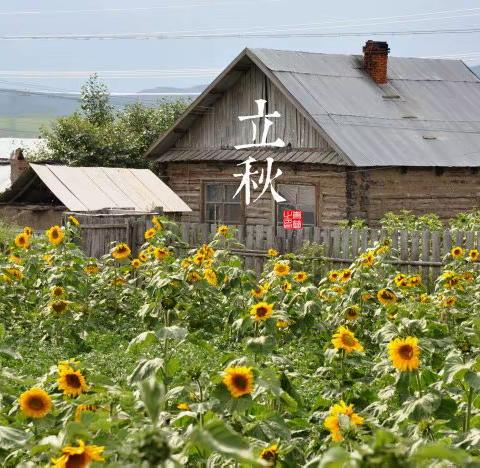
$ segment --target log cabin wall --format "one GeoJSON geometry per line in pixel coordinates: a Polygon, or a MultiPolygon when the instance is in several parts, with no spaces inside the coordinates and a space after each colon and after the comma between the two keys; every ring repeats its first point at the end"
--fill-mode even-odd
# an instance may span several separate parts
{"type": "MultiPolygon", "coordinates": [[[[238,116],[251,115],[256,115],[258,111],[255,99],[267,99],[267,112],[278,111],[282,117],[270,119],[275,123],[270,130],[267,141],[275,141],[278,137],[293,148],[307,148],[324,149],[328,148],[328,144],[302,115],[256,66],[252,66],[241,78],[219,98],[210,109],[199,109],[207,113],[198,118],[191,128],[177,141],[176,148],[223,148],[251,142],[252,134],[252,126],[250,121],[239,122],[238,116]]],[[[264,128],[259,128],[258,135],[262,132],[264,128]]]]}
{"type": "Polygon", "coordinates": [[[398,212],[403,209],[410,210],[415,214],[420,215],[428,213],[436,213],[442,220],[446,221],[461,212],[480,207],[480,174],[477,169],[465,168],[412,168],[394,168],[382,169],[376,168],[364,170],[353,168],[349,171],[347,178],[348,212],[350,218],[360,217],[366,220],[369,226],[376,227],[386,211],[398,212]]]}
{"type": "MultiPolygon", "coordinates": [[[[346,174],[344,168],[336,166],[301,164],[293,164],[277,163],[283,172],[279,183],[310,185],[315,186],[316,196],[316,224],[320,226],[333,226],[347,217],[346,174]]],[[[233,163],[208,162],[196,163],[170,162],[164,166],[163,177],[168,184],[191,208],[192,212],[182,214],[181,221],[188,222],[203,222],[204,218],[203,207],[203,183],[209,181],[238,181],[232,175],[239,172],[239,168],[233,163]]],[[[244,223],[270,225],[274,223],[275,217],[275,211],[274,202],[268,189],[261,199],[244,208],[244,223]]],[[[260,193],[257,189],[252,195],[252,201],[260,193]]]]}

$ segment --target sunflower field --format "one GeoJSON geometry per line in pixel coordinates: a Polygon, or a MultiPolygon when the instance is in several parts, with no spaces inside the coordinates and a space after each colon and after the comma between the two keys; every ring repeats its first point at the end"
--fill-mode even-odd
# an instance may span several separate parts
{"type": "Polygon", "coordinates": [[[54,226],[43,235],[34,235],[29,227],[15,234],[0,256],[0,466],[5,467],[298,467],[480,467],[480,299],[479,252],[456,246],[445,258],[445,268],[431,289],[417,273],[400,273],[389,260],[396,255],[387,244],[377,245],[361,254],[347,269],[313,272],[305,255],[281,254],[270,248],[261,278],[244,268],[241,258],[231,252],[239,247],[231,227],[219,226],[213,241],[193,250],[182,243],[177,226],[165,218],[154,218],[141,251],[134,257],[129,245],[119,243],[101,259],[86,258],[75,242],[81,229],[73,216],[64,227],[54,226]]]}

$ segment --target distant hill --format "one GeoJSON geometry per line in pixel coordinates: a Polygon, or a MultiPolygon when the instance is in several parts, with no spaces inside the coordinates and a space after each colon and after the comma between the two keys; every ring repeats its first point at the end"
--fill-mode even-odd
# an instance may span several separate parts
{"type": "Polygon", "coordinates": [[[480,77],[480,64],[479,66],[471,67],[472,71],[478,76],[480,77]]]}
{"type": "Polygon", "coordinates": [[[193,93],[199,93],[203,92],[207,85],[197,85],[190,87],[186,88],[168,87],[162,86],[148,89],[140,91],[140,93],[170,93],[174,94],[193,93]]]}

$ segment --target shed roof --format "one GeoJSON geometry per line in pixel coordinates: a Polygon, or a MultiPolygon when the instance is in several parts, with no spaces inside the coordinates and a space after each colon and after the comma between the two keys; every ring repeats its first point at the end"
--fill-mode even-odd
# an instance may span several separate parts
{"type": "Polygon", "coordinates": [[[170,131],[161,137],[146,154],[161,161],[170,159],[168,151],[178,138],[202,113],[202,106],[211,105],[216,96],[232,84],[249,63],[257,65],[302,113],[328,142],[338,155],[336,164],[360,166],[447,166],[480,167],[480,80],[462,61],[454,60],[388,57],[388,84],[379,86],[363,70],[362,57],[357,55],[339,55],[265,49],[245,49],[191,106],[170,131]]]}
{"type": "Polygon", "coordinates": [[[66,166],[30,164],[30,168],[18,179],[14,183],[11,188],[0,196],[0,200],[9,202],[17,194],[26,187],[29,182],[37,176],[60,201],[71,211],[94,211],[107,208],[129,209],[145,212],[161,206],[165,212],[187,212],[191,211],[187,204],[164,183],[148,169],[109,168],[103,167],[72,167],[66,166]]]}

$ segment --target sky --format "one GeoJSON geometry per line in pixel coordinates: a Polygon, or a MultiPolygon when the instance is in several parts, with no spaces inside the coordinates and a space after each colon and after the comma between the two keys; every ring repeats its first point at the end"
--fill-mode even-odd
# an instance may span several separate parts
{"type": "Polygon", "coordinates": [[[89,0],[70,2],[54,0],[1,0],[0,5],[0,48],[1,52],[0,87],[57,91],[78,91],[90,73],[97,72],[112,92],[134,92],[158,86],[184,87],[210,82],[244,47],[261,47],[329,53],[360,54],[366,39],[386,40],[394,56],[435,57],[457,57],[465,59],[468,65],[480,64],[480,32],[468,34],[408,35],[404,36],[384,34],[372,37],[367,34],[351,37],[234,37],[150,39],[91,39],[87,40],[37,39],[4,39],[12,36],[89,35],[140,33],[164,33],[212,35],[223,33],[270,33],[280,31],[294,33],[352,33],[433,30],[480,28],[480,2],[473,0],[337,0],[333,1],[313,0],[136,0],[89,0]]]}

